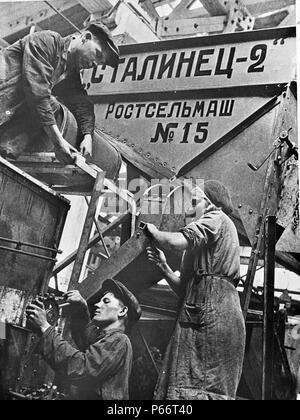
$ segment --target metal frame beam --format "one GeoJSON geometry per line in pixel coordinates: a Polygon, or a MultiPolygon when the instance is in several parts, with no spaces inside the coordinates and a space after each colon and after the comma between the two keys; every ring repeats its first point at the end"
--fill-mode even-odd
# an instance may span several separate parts
{"type": "Polygon", "coordinates": [[[200,0],[203,6],[211,16],[222,16],[227,14],[228,12],[228,1],[224,0],[200,0]]]}
{"type": "MultiPolygon", "coordinates": [[[[120,225],[129,221],[130,217],[130,213],[128,212],[127,212],[108,225],[102,232],[102,236],[104,237],[109,235],[112,231],[120,225]]],[[[75,261],[78,250],[77,248],[76,250],[62,261],[61,262],[57,264],[52,273],[52,277],[56,276],[58,274],[72,263],[75,261]]],[[[94,246],[99,242],[101,238],[99,234],[97,234],[92,238],[91,238],[88,244],[88,249],[92,248],[94,246]]]]}
{"type": "Polygon", "coordinates": [[[274,301],[275,279],[275,258],[276,236],[276,216],[267,216],[265,224],[265,272],[264,295],[264,311],[263,334],[263,358],[262,381],[262,400],[272,400],[274,352],[274,329],[275,325],[274,312],[274,301]]]}
{"type": "Polygon", "coordinates": [[[78,289],[81,294],[86,300],[90,300],[92,298],[101,290],[102,284],[107,278],[114,278],[126,267],[140,255],[145,250],[149,243],[149,240],[138,231],[133,237],[123,244],[119,251],[113,254],[109,259],[104,261],[102,265],[85,279],[78,287],[78,289]]]}
{"type": "Polygon", "coordinates": [[[102,191],[104,180],[104,173],[99,171],[95,182],[94,187],[85,222],[81,238],[80,243],[76,257],[74,266],[72,272],[71,278],[69,284],[69,291],[76,287],[79,282],[83,264],[88,246],[91,232],[94,220],[97,210],[99,199],[102,191]]]}
{"type": "Polygon", "coordinates": [[[162,38],[171,38],[195,35],[201,33],[216,33],[223,32],[226,26],[227,20],[226,16],[215,16],[211,17],[199,17],[191,19],[160,19],[158,23],[157,31],[158,35],[162,38]]]}
{"type": "MultiPolygon", "coordinates": [[[[1,31],[1,37],[4,38],[28,28],[29,30],[31,25],[41,23],[57,14],[43,2],[31,2],[29,9],[23,1],[21,4],[15,3],[5,5],[0,3],[0,9],[1,15],[0,19],[1,31]]],[[[61,1],[55,0],[51,0],[51,4],[59,9],[63,13],[75,6],[79,4],[74,0],[65,0],[61,1]]]]}

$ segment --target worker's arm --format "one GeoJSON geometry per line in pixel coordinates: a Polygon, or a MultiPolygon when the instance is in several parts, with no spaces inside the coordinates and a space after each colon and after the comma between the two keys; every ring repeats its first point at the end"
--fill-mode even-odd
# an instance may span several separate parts
{"type": "Polygon", "coordinates": [[[183,234],[179,232],[180,233],[165,232],[158,230],[155,226],[151,224],[147,224],[148,233],[154,245],[159,248],[162,248],[167,251],[176,252],[184,251],[188,248],[189,244],[187,240],[183,234]]]}
{"type": "Polygon", "coordinates": [[[79,350],[85,351],[88,346],[87,341],[87,327],[91,321],[90,314],[87,303],[83,298],[78,291],[69,291],[65,294],[66,300],[66,307],[65,311],[65,315],[70,317],[70,327],[72,338],[79,350]]]}
{"type": "Polygon", "coordinates": [[[103,382],[108,378],[116,374],[125,361],[127,357],[131,357],[131,349],[129,340],[123,333],[115,333],[111,336],[109,333],[97,342],[89,347],[87,351],[83,352],[77,350],[66,341],[56,332],[54,328],[49,328],[43,335],[41,346],[42,355],[46,362],[56,371],[67,376],[70,380],[75,381],[87,379],[96,379],[103,382]]]}
{"type": "Polygon", "coordinates": [[[73,163],[75,158],[75,155],[78,151],[73,147],[65,140],[56,124],[52,125],[46,125],[43,127],[49,139],[52,143],[54,147],[55,153],[58,160],[62,163],[66,165],[73,163]]]}
{"type": "Polygon", "coordinates": [[[58,52],[57,41],[54,35],[47,32],[38,32],[24,38],[23,51],[22,74],[22,83],[24,92],[28,106],[32,109],[33,114],[37,116],[38,119],[54,146],[58,158],[62,163],[67,164],[72,163],[74,160],[71,153],[75,150],[66,142],[61,133],[56,123],[55,117],[52,109],[50,100],[51,96],[52,79],[57,62],[57,56],[58,52]]]}
{"type": "Polygon", "coordinates": [[[184,286],[180,276],[173,272],[173,271],[168,264],[164,253],[159,249],[155,247],[148,247],[147,250],[148,259],[156,265],[161,271],[165,279],[168,283],[173,291],[180,297],[182,294],[183,288],[184,286]]]}
{"type": "Polygon", "coordinates": [[[90,99],[82,83],[80,73],[71,73],[53,89],[53,94],[59,97],[75,116],[82,141],[80,146],[80,150],[84,156],[92,155],[92,140],[95,127],[95,118],[94,105],[90,99]]]}
{"type": "Polygon", "coordinates": [[[73,381],[78,380],[96,378],[101,381],[105,381],[109,377],[115,374],[122,365],[127,357],[131,357],[131,346],[128,338],[125,334],[117,332],[113,333],[109,332],[83,352],[75,348],[62,338],[60,334],[56,332],[55,328],[49,325],[43,303],[37,300],[33,304],[29,305],[26,311],[28,321],[35,331],[40,331],[42,335],[40,350],[46,362],[56,371],[66,376],[73,381]]]}

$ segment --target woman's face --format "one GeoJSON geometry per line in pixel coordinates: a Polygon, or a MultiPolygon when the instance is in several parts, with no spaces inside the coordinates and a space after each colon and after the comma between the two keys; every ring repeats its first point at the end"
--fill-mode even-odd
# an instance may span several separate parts
{"type": "Polygon", "coordinates": [[[197,220],[203,216],[209,204],[207,200],[204,195],[201,197],[197,196],[193,194],[191,201],[190,207],[186,210],[185,214],[186,224],[190,223],[196,220],[197,220]]]}

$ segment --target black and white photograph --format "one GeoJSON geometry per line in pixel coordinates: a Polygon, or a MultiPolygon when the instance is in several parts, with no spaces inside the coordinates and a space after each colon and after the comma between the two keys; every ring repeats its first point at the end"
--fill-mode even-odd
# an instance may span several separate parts
{"type": "Polygon", "coordinates": [[[0,1],[0,401],[100,400],[100,414],[108,416],[126,415],[132,418],[176,416],[190,417],[199,410],[199,401],[300,400],[300,246],[297,79],[298,71],[300,2],[296,0],[84,0],[0,1]]]}

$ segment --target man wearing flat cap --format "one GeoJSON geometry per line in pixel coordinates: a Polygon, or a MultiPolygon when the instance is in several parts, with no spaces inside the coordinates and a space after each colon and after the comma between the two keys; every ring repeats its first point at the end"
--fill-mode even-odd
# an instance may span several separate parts
{"type": "Polygon", "coordinates": [[[45,311],[42,303],[38,301],[28,307],[27,312],[28,321],[34,330],[38,330],[42,333],[41,348],[42,356],[62,381],[69,386],[69,395],[71,399],[88,400],[129,400],[129,380],[132,364],[132,348],[131,343],[126,333],[139,319],[141,315],[141,308],[135,297],[122,283],[109,278],[104,282],[99,296],[99,300],[95,305],[95,312],[91,321],[87,303],[77,291],[70,291],[66,293],[66,302],[69,306],[68,310],[71,317],[71,328],[72,338],[76,344],[76,348],[58,334],[55,329],[48,324],[45,311]]]}
{"type": "Polygon", "coordinates": [[[163,276],[181,300],[181,307],[174,332],[167,350],[163,366],[156,389],[155,400],[231,400],[235,398],[242,371],[245,343],[245,326],[238,293],[236,289],[240,279],[240,265],[239,242],[237,231],[228,215],[234,210],[230,196],[225,186],[216,181],[205,181],[204,189],[196,188],[192,191],[190,205],[185,214],[186,226],[177,233],[161,232],[153,225],[148,225],[148,233],[153,245],[147,249],[148,257],[162,272],[163,276]],[[184,251],[181,269],[179,277],[170,267],[162,250],[177,252],[184,251]]]}
{"type": "Polygon", "coordinates": [[[81,78],[81,71],[97,65],[107,65],[113,67],[117,67],[119,59],[119,51],[106,27],[98,22],[91,22],[80,35],[63,38],[58,33],[48,30],[30,34],[4,49],[0,51],[0,155],[6,158],[16,159],[35,142],[40,142],[44,138],[52,143],[57,157],[62,163],[67,164],[73,163],[75,150],[64,138],[58,127],[57,121],[61,110],[60,100],[73,113],[76,119],[79,131],[80,151],[86,156],[90,156],[92,152],[92,142],[95,125],[94,107],[83,86],[81,78]]]}

